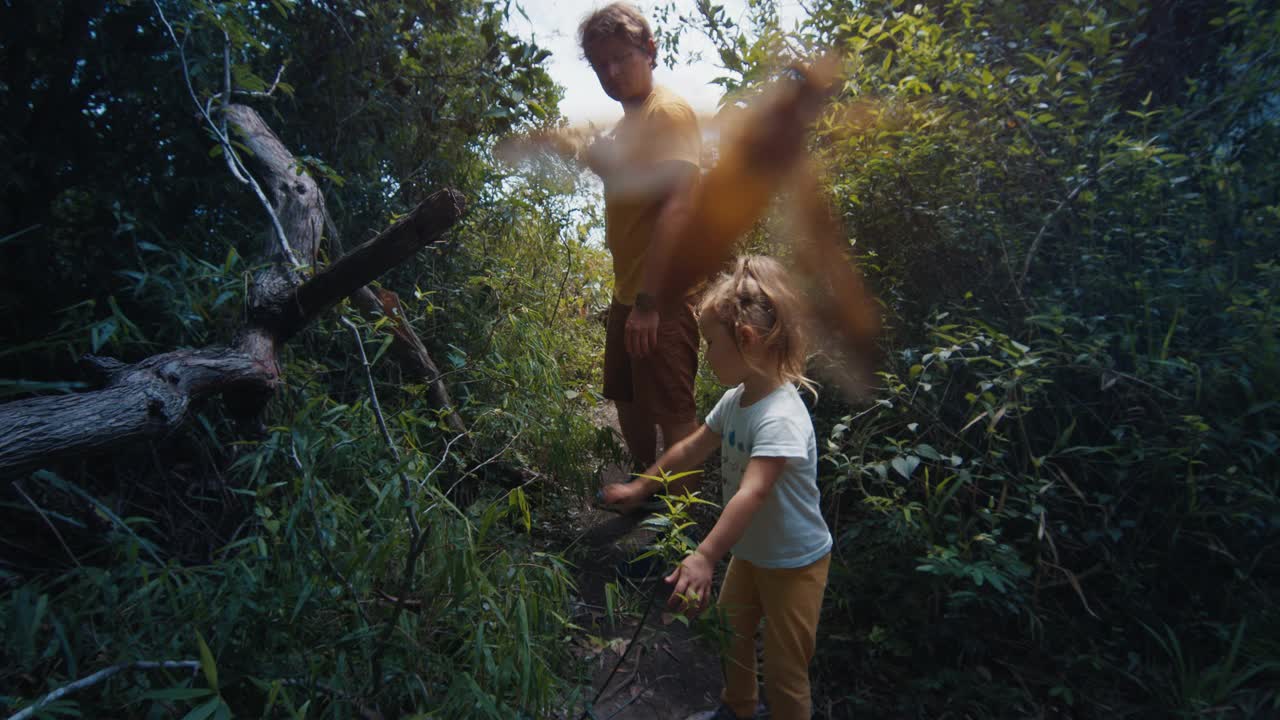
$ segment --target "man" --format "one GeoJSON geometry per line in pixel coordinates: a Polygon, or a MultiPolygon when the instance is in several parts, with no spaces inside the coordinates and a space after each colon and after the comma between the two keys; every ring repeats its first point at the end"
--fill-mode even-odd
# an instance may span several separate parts
{"type": "Polygon", "coordinates": [[[623,436],[635,463],[644,468],[656,461],[657,438],[655,426],[661,428],[664,445],[670,447],[696,429],[694,390],[699,340],[692,308],[683,298],[657,298],[665,266],[675,255],[676,228],[684,221],[699,174],[701,143],[696,117],[688,104],[669,90],[654,84],[657,48],[647,21],[633,6],[618,1],[588,15],[579,26],[580,44],[606,95],[622,104],[624,115],[610,137],[600,138],[583,152],[583,162],[603,179],[606,209],[606,243],[612,255],[615,280],[614,297],[609,311],[604,374],[604,396],[615,403],[623,436]]]}

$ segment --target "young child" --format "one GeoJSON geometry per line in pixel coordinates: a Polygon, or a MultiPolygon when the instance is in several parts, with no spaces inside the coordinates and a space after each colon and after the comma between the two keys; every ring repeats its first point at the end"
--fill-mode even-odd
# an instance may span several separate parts
{"type": "MultiPolygon", "coordinates": [[[[733,271],[713,280],[700,302],[698,323],[707,344],[706,359],[720,383],[731,386],[706,418],[706,423],[667,451],[645,474],[673,473],[698,467],[717,447],[722,451],[723,505],[721,516],[704,541],[665,580],[675,587],[668,606],[679,607],[682,595],[690,598],[693,613],[707,606],[715,563],[733,550],[719,600],[735,632],[726,665],[721,707],[693,717],[703,720],[728,720],[753,717],[758,703],[754,636],[761,617],[765,618],[764,681],[768,701],[774,720],[808,720],[812,711],[808,670],[815,646],[817,625],[828,575],[832,539],[820,511],[816,472],[817,450],[811,419],[794,383],[812,388],[804,374],[806,355],[796,296],[788,283],[785,269],[768,257],[739,258],[733,271]]],[[[632,483],[607,485],[602,492],[607,503],[636,505],[661,487],[654,480],[638,480],[632,483]]],[[[672,484],[676,493],[697,482],[695,475],[672,484]]]]}

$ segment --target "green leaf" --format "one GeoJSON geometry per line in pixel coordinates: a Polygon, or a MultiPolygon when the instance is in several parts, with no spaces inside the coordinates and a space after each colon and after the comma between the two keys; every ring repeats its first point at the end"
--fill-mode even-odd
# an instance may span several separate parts
{"type": "Polygon", "coordinates": [[[205,720],[213,715],[213,714],[223,703],[220,697],[215,697],[193,709],[184,716],[183,720],[205,720]]]}
{"type": "Polygon", "coordinates": [[[509,495],[509,506],[516,508],[520,513],[526,532],[531,532],[531,519],[530,506],[527,497],[522,488],[517,487],[512,490],[509,495]]]}
{"type": "Polygon", "coordinates": [[[920,458],[913,455],[898,456],[891,461],[891,465],[894,470],[905,479],[909,479],[920,462],[920,458]]]}
{"type": "Polygon", "coordinates": [[[189,700],[208,696],[214,694],[213,690],[209,688],[168,688],[170,689],[154,690],[143,694],[143,699],[158,700],[189,700]]]}
{"type": "Polygon", "coordinates": [[[942,459],[940,453],[930,445],[921,443],[915,447],[915,452],[925,458],[930,460],[939,461],[942,459]]]}
{"type": "MultiPolygon", "coordinates": [[[[196,637],[200,654],[201,667],[208,683],[210,687],[214,692],[218,692],[218,679],[216,663],[210,649],[200,632],[196,630],[196,637]]],[[[212,713],[212,709],[208,712],[212,713]]]]}
{"type": "Polygon", "coordinates": [[[370,366],[375,365],[385,353],[396,337],[392,334],[388,333],[383,339],[374,355],[370,360],[370,366]]]}
{"type": "Polygon", "coordinates": [[[997,572],[991,571],[985,571],[983,573],[992,586],[996,588],[1001,593],[1005,593],[1007,590],[1007,586],[1005,581],[997,572]]]}

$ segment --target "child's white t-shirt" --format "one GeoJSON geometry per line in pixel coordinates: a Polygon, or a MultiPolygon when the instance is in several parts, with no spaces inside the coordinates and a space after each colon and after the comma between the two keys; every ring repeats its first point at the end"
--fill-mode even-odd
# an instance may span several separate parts
{"type": "Polygon", "coordinates": [[[751,457],[785,457],[786,463],[771,492],[754,515],[741,539],[732,548],[732,554],[758,566],[770,568],[794,568],[807,566],[826,555],[832,547],[832,539],[820,510],[817,470],[816,439],[808,411],[792,383],[784,383],[767,396],[744,408],[739,403],[745,387],[740,385],[726,393],[706,417],[707,427],[721,436],[723,501],[726,505],[737,491],[751,457]]]}

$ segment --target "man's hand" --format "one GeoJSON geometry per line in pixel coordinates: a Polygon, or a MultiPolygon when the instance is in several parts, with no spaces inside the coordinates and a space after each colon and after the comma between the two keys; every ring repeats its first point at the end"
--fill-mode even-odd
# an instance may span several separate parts
{"type": "Polygon", "coordinates": [[[657,310],[634,307],[628,316],[625,328],[625,348],[632,357],[642,358],[648,355],[656,349],[658,340],[658,331],[660,316],[657,310]]]}
{"type": "Polygon", "coordinates": [[[514,166],[543,152],[553,155],[566,162],[578,162],[586,164],[591,148],[598,144],[600,137],[599,132],[593,124],[583,128],[551,128],[537,129],[503,138],[494,146],[494,157],[507,164],[514,166]]]}
{"type": "Polygon", "coordinates": [[[584,140],[579,158],[582,165],[600,177],[604,177],[614,165],[616,161],[617,150],[615,142],[609,137],[596,131],[593,126],[593,133],[584,140]]]}
{"type": "Polygon", "coordinates": [[[666,582],[675,586],[667,604],[669,608],[675,610],[683,607],[689,617],[695,617],[709,605],[714,568],[710,560],[699,552],[695,551],[687,556],[670,576],[665,578],[666,582]]]}

